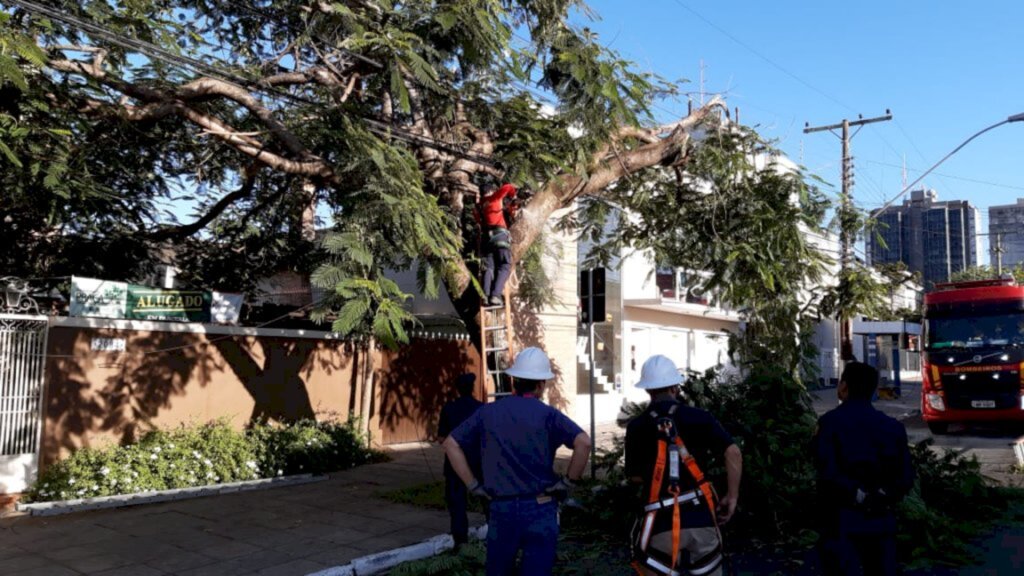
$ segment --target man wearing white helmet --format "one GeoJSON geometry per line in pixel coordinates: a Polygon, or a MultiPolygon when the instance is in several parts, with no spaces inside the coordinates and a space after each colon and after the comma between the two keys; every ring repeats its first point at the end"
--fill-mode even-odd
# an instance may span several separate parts
{"type": "Polygon", "coordinates": [[[589,456],[591,440],[574,421],[540,400],[546,381],[554,377],[548,357],[539,348],[527,348],[517,356],[513,366],[504,372],[513,377],[514,395],[484,406],[451,433],[443,444],[451,465],[472,493],[490,499],[487,541],[487,576],[503,576],[514,573],[516,555],[521,549],[523,553],[519,574],[534,576],[550,575],[554,564],[558,534],[557,514],[559,498],[564,497],[583,473],[589,456]],[[570,447],[573,452],[565,477],[559,477],[553,470],[555,454],[559,446],[570,447]],[[483,478],[477,480],[468,464],[462,447],[471,446],[480,448],[483,478]]]}
{"type": "Polygon", "coordinates": [[[635,568],[643,575],[687,574],[706,576],[719,576],[722,572],[721,536],[717,526],[728,521],[735,512],[742,470],[742,454],[732,438],[708,411],[684,405],[677,398],[682,377],[671,359],[655,354],[644,363],[637,387],[648,391],[651,401],[645,413],[634,418],[627,427],[625,443],[625,474],[631,481],[643,487],[644,509],[634,529],[633,547],[635,568]],[[703,474],[709,458],[714,456],[724,458],[727,474],[727,493],[716,505],[714,490],[703,474]]]}

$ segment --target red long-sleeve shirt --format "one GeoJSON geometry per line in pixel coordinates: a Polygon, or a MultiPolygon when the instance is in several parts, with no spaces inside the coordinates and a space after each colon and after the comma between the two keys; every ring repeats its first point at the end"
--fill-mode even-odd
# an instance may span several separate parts
{"type": "MultiPolygon", "coordinates": [[[[478,223],[482,217],[482,223],[485,227],[490,228],[499,227],[504,228],[508,228],[505,218],[504,212],[503,199],[507,196],[515,199],[517,191],[513,185],[509,184],[504,184],[494,193],[482,199],[479,206],[478,223]]],[[[509,206],[509,217],[514,218],[515,208],[514,204],[509,206]]]]}

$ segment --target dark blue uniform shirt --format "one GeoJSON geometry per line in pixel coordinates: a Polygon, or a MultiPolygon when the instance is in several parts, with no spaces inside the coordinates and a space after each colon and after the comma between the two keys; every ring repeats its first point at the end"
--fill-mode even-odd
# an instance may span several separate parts
{"type": "Polygon", "coordinates": [[[450,434],[463,449],[478,447],[482,458],[483,485],[493,496],[501,498],[536,496],[558,480],[552,468],[558,446],[572,447],[575,437],[583,431],[577,424],[559,411],[532,397],[510,396],[484,406],[450,434]]]}
{"type": "MultiPolygon", "coordinates": [[[[441,412],[438,428],[438,436],[445,437],[450,435],[452,431],[469,418],[484,404],[472,396],[462,396],[445,404],[441,412]]],[[[468,462],[475,475],[480,476],[480,463],[479,450],[474,447],[463,447],[468,462]]],[[[457,476],[445,456],[444,473],[446,478],[456,479],[457,476]]]]}
{"type": "Polygon", "coordinates": [[[914,480],[914,472],[910,457],[906,430],[901,423],[877,410],[866,400],[851,399],[820,417],[814,443],[819,496],[825,531],[838,530],[848,532],[890,532],[895,530],[895,519],[891,508],[911,490],[914,480]],[[880,505],[870,509],[857,505],[856,494],[858,489],[870,494],[882,489],[889,497],[880,505]]]}

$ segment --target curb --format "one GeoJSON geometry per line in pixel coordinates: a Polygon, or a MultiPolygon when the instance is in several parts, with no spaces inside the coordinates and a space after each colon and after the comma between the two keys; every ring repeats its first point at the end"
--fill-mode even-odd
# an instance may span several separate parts
{"type": "MultiPolygon", "coordinates": [[[[370,576],[410,561],[422,559],[437,555],[454,547],[454,542],[450,534],[445,534],[430,538],[420,543],[387,551],[376,553],[352,560],[349,564],[333,567],[307,574],[306,576],[370,576]]],[[[487,525],[470,529],[470,538],[482,540],[486,538],[487,530],[487,525]]]]}
{"type": "Polygon", "coordinates": [[[15,509],[19,512],[26,512],[32,516],[51,516],[93,510],[115,508],[220,495],[229,493],[298,485],[326,480],[328,475],[314,476],[310,473],[285,477],[262,479],[227,483],[197,487],[89,498],[35,503],[17,503],[15,509]]]}

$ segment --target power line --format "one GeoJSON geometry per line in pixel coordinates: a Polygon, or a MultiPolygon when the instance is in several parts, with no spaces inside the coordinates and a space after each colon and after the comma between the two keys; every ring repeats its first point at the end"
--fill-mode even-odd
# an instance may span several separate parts
{"type": "Polygon", "coordinates": [[[686,11],[692,14],[723,35],[786,75],[813,91],[836,104],[851,111],[854,111],[851,107],[816,87],[746,43],[684,3],[680,0],[672,0],[686,11]]]}
{"type": "MultiPolygon", "coordinates": [[[[995,187],[1021,191],[1024,191],[1024,186],[1018,186],[965,177],[933,172],[932,174],[936,176],[995,187]]],[[[863,160],[872,164],[897,168],[901,168],[903,166],[876,160],[863,160]]],[[[911,172],[924,172],[919,168],[913,168],[908,166],[906,169],[911,172]]]]}

